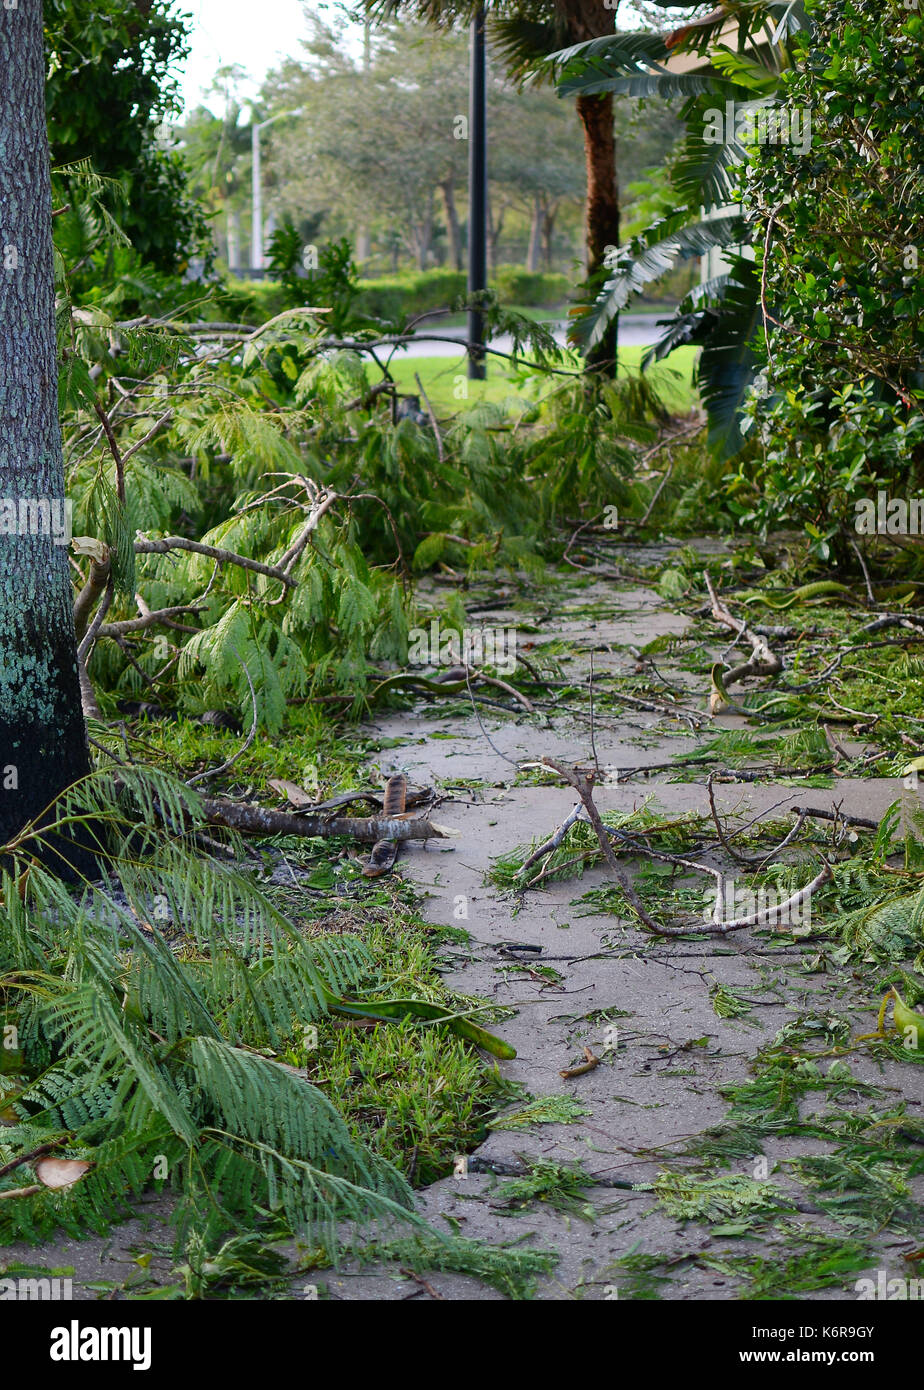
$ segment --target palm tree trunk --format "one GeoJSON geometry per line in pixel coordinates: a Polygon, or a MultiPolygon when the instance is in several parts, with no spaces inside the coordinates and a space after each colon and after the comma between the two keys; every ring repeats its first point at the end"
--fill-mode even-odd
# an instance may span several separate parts
{"type": "Polygon", "coordinates": [[[4,145],[0,169],[0,205],[4,218],[0,263],[0,657],[0,845],[4,844],[69,784],[89,772],[89,756],[81,706],[68,553],[61,433],[58,419],[56,342],[49,159],[45,116],[42,5],[31,3],[0,8],[0,139],[4,145]]]}
{"type": "MultiPolygon", "coordinates": [[[[594,289],[604,267],[607,248],[618,246],[620,216],[614,121],[613,95],[579,96],[576,100],[578,114],[583,128],[587,184],[587,196],[585,212],[585,240],[589,288],[594,289]]],[[[616,320],[605,337],[591,355],[590,360],[598,365],[615,361],[618,330],[616,320]]]]}

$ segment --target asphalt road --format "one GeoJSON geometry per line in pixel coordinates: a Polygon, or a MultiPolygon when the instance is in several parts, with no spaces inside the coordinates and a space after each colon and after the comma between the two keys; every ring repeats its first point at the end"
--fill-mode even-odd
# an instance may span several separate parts
{"type": "MultiPolygon", "coordinates": [[[[421,325],[419,340],[406,347],[396,351],[393,358],[452,357],[457,355],[461,349],[448,342],[428,340],[428,332],[441,339],[451,338],[460,344],[465,340],[465,330],[461,328],[441,328],[437,319],[430,325],[421,325]]],[[[628,314],[620,317],[620,346],[647,346],[661,336],[656,324],[659,319],[668,316],[669,311],[665,310],[663,314],[628,314]]],[[[501,351],[508,352],[512,351],[512,341],[509,335],[503,334],[491,340],[491,345],[501,351]]],[[[556,340],[563,344],[566,340],[565,321],[558,321],[554,329],[556,340]]]]}

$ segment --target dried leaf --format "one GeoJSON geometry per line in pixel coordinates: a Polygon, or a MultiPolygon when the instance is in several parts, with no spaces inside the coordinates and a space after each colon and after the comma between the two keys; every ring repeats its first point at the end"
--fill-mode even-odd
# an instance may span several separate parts
{"type": "Polygon", "coordinates": [[[285,779],[272,779],[267,783],[273,790],[285,796],[290,804],[300,808],[314,805],[314,798],[301,787],[285,779]]]}
{"type": "Polygon", "coordinates": [[[35,1164],[36,1176],[45,1187],[56,1189],[66,1188],[77,1182],[93,1166],[87,1161],[50,1158],[44,1158],[35,1164]]]}

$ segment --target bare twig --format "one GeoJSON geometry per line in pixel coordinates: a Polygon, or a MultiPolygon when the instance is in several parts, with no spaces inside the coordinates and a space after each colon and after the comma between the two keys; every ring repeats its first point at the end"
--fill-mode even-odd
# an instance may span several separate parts
{"type": "Polygon", "coordinates": [[[164,426],[172,421],[175,412],[171,409],[161,416],[146,434],[126,451],[122,459],[123,465],[138,451],[154,438],[164,426]]]}
{"type": "Polygon", "coordinates": [[[439,462],[444,462],[445,456],[444,446],[436,415],[422,382],[419,374],[415,372],[415,379],[426,407],[436,441],[439,462]]]}
{"type": "Polygon", "coordinates": [[[551,836],[532,853],[522,865],[518,872],[518,876],[522,876],[540,859],[560,846],[572,826],[582,818],[583,805],[579,802],[575,804],[568,816],[551,836]]]}
{"type": "Polygon", "coordinates": [[[750,857],[742,856],[730,843],[727,838],[718,815],[714,797],[713,784],[713,775],[711,772],[707,779],[707,789],[711,814],[721,845],[732,858],[742,865],[749,865],[753,862],[750,857]]]}
{"type": "Polygon", "coordinates": [[[868,600],[871,605],[875,603],[875,598],[868,569],[861,551],[853,537],[849,537],[851,546],[855,553],[862,570],[867,593],[868,600]]]}
{"type": "Polygon", "coordinates": [[[628,877],[618,863],[611,841],[594,802],[588,781],[582,774],[550,758],[544,758],[542,763],[556,772],[577,791],[597,836],[602,852],[611,872],[622,889],[628,901],[642,921],[653,930],[660,933],[663,929],[650,917],[628,877]]]}
{"type": "Polygon", "coordinates": [[[104,430],[115,465],[116,485],[116,492],[119,503],[124,507],[126,500],[124,470],[124,463],[109,416],[99,400],[94,398],[94,408],[104,430]]]}
{"type": "Polygon", "coordinates": [[[560,1071],[559,1075],[564,1079],[569,1079],[590,1073],[600,1065],[600,1058],[595,1055],[589,1047],[584,1047],[583,1051],[585,1059],[583,1063],[560,1071]]]}

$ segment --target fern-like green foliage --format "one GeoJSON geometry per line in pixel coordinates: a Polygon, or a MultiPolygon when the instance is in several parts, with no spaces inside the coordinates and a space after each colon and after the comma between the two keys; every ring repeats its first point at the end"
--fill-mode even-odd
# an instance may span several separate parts
{"type": "Polygon", "coordinates": [[[715,1178],[702,1178],[689,1175],[664,1172],[651,1184],[638,1184],[636,1190],[652,1190],[662,1206],[675,1220],[711,1222],[787,1209],[791,1205],[772,1183],[753,1179],[750,1175],[732,1174],[715,1178]]]}
{"type": "MultiPolygon", "coordinates": [[[[38,1147],[91,1163],[86,1176],[63,1190],[42,1189],[0,1202],[0,1240],[39,1239],[60,1225],[73,1234],[104,1228],[142,1189],[167,1185],[176,1192],[180,1229],[205,1236],[253,1223],[265,1212],[332,1251],[342,1247],[345,1233],[378,1222],[383,1229],[425,1230],[405,1181],[389,1163],[360,1147],[326,1095],[268,1055],[325,1011],[328,994],[356,988],[368,964],[362,946],[350,937],[320,944],[299,934],[250,879],[196,844],[205,817],[198,795],[158,771],[127,766],[96,771],[62,798],[45,830],[27,829],[9,849],[0,881],[5,929],[0,938],[0,994],[3,1022],[16,1047],[5,1051],[0,1087],[8,1125],[0,1131],[0,1164],[24,1164],[38,1147]],[[100,879],[68,887],[42,864],[43,848],[64,833],[97,849],[100,879]]],[[[23,1186],[23,1165],[0,1179],[0,1191],[23,1186]]],[[[239,862],[243,851],[229,836],[226,847],[239,862]]]]}
{"type": "Polygon", "coordinates": [[[412,1237],[393,1241],[362,1251],[366,1258],[397,1260],[403,1265],[419,1271],[440,1270],[469,1275],[491,1285],[512,1299],[530,1298],[535,1290],[537,1276],[553,1269],[560,1259],[557,1252],[545,1249],[530,1249],[512,1246],[487,1246],[480,1242],[459,1236],[450,1243],[412,1237]]]}

